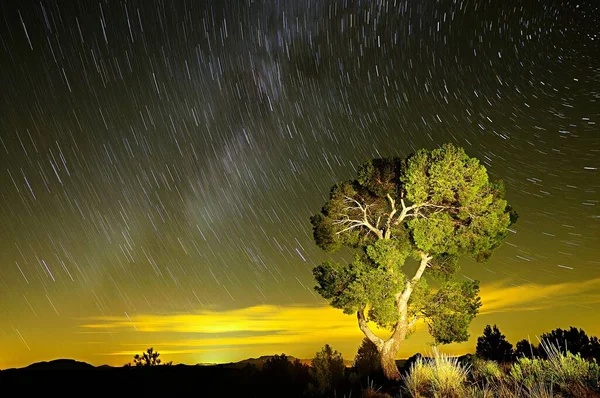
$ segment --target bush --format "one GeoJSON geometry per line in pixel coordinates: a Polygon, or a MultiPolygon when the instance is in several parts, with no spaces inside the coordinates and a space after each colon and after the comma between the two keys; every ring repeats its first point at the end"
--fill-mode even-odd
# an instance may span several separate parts
{"type": "Polygon", "coordinates": [[[504,374],[498,363],[494,361],[485,360],[477,357],[474,357],[472,364],[471,373],[476,382],[481,382],[485,384],[494,383],[500,381],[504,378],[504,374]]]}
{"type": "Polygon", "coordinates": [[[515,383],[520,384],[529,389],[537,382],[545,383],[547,374],[544,370],[544,365],[543,360],[536,358],[531,359],[527,358],[519,358],[512,366],[509,372],[510,376],[515,383]]]}
{"type": "Polygon", "coordinates": [[[597,363],[588,361],[584,359],[578,354],[574,354],[569,351],[565,354],[559,346],[548,344],[543,341],[541,345],[545,351],[548,358],[545,362],[546,370],[550,379],[559,386],[561,390],[565,392],[582,386],[588,388],[597,388],[600,375],[600,370],[597,363]]]}
{"type": "Polygon", "coordinates": [[[433,370],[428,361],[420,356],[418,356],[411,365],[407,373],[402,376],[404,381],[405,387],[410,396],[415,397],[428,396],[432,387],[433,370]]]}

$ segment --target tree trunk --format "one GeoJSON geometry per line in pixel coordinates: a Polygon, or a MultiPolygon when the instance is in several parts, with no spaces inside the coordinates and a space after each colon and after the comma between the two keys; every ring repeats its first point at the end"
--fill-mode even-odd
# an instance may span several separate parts
{"type": "Polygon", "coordinates": [[[385,376],[388,380],[392,380],[399,381],[401,378],[400,373],[398,367],[396,363],[396,355],[399,349],[399,342],[393,338],[391,338],[384,343],[379,351],[381,364],[382,369],[385,376]]]}

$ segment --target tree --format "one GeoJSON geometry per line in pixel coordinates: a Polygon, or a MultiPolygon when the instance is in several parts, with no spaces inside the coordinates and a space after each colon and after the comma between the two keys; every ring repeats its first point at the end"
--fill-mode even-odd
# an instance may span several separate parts
{"type": "Polygon", "coordinates": [[[141,355],[137,354],[134,357],[134,365],[137,367],[142,367],[157,366],[161,364],[161,359],[157,358],[161,355],[159,353],[154,351],[153,348],[149,348],[148,350],[141,355]]]}
{"type": "Polygon", "coordinates": [[[274,355],[266,361],[262,369],[262,377],[264,385],[263,387],[265,396],[294,396],[294,394],[299,393],[305,388],[308,383],[309,378],[308,373],[308,367],[296,359],[291,363],[291,358],[282,353],[281,355],[274,355]]]}
{"type": "Polygon", "coordinates": [[[469,255],[479,261],[485,261],[507,236],[508,227],[518,218],[505,200],[503,183],[489,181],[486,169],[477,159],[469,157],[462,148],[447,144],[432,151],[420,150],[405,159],[391,158],[369,160],[360,167],[356,179],[335,184],[331,189],[329,197],[319,213],[311,217],[315,242],[322,249],[332,252],[344,246],[355,250],[355,259],[346,265],[328,260],[314,268],[313,273],[318,285],[316,289],[331,305],[347,314],[356,314],[359,328],[377,347],[380,354],[382,368],[387,378],[399,381],[400,375],[394,357],[417,320],[425,320],[435,342],[444,344],[468,339],[468,326],[480,307],[479,282],[470,280],[459,282],[452,279],[460,256],[469,255]],[[387,339],[382,339],[370,329],[369,321],[392,332],[387,339]],[[418,267],[410,278],[404,266],[408,256],[418,260],[418,267]],[[439,279],[442,283],[436,290],[428,286],[423,274],[439,279]]]}
{"type": "Polygon", "coordinates": [[[381,371],[381,362],[377,346],[372,341],[365,337],[358,349],[354,362],[354,366],[358,371],[361,376],[373,375],[373,374],[381,371]]]}
{"type": "Polygon", "coordinates": [[[506,340],[505,336],[501,333],[495,324],[492,329],[488,324],[484,329],[482,336],[478,337],[476,349],[476,355],[484,359],[500,362],[507,362],[512,361],[513,355],[513,347],[511,343],[506,340]]]}
{"type": "Polygon", "coordinates": [[[548,346],[551,345],[556,347],[565,355],[567,351],[573,354],[579,354],[584,358],[592,358],[594,354],[592,354],[594,343],[597,345],[597,338],[591,340],[584,330],[571,326],[569,330],[559,328],[555,329],[548,333],[544,333],[540,338],[539,354],[544,357],[548,355],[544,349],[544,345],[548,346]]]}
{"type": "Polygon", "coordinates": [[[345,367],[342,355],[337,351],[333,350],[331,346],[327,344],[318,352],[317,352],[311,363],[311,368],[309,369],[309,373],[314,382],[312,389],[319,395],[323,395],[333,390],[344,377],[344,371],[345,367]]]}
{"type": "Polygon", "coordinates": [[[516,343],[514,354],[514,357],[518,359],[519,358],[527,358],[532,359],[539,356],[538,348],[527,339],[524,339],[516,343]]]}

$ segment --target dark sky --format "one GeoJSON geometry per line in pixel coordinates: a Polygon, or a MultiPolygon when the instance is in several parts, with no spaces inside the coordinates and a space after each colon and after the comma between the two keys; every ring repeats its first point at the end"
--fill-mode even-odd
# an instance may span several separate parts
{"type": "MultiPolygon", "coordinates": [[[[95,363],[125,363],[129,353],[163,341],[175,361],[202,362],[285,351],[296,356],[309,356],[326,342],[336,341],[335,329],[301,342],[279,338],[312,323],[309,309],[325,312],[326,303],[313,290],[312,267],[328,257],[313,244],[309,217],[320,209],[333,182],[352,177],[355,168],[367,158],[400,155],[452,141],[483,162],[493,178],[506,181],[507,197],[521,215],[507,242],[485,266],[464,260],[460,276],[482,280],[483,314],[471,332],[479,334],[483,323],[497,323],[516,339],[570,323],[600,335],[596,306],[600,303],[600,193],[600,5],[593,1],[338,0],[334,1],[7,1],[0,3],[0,349],[0,367],[62,356],[75,357],[95,363]],[[301,311],[305,318],[292,328],[282,314],[269,329],[224,322],[216,331],[200,327],[166,328],[164,323],[183,315],[202,325],[214,316],[255,312],[262,307],[279,314],[301,311]],[[147,331],[137,330],[152,319],[159,325],[147,331]],[[503,317],[485,315],[487,294],[489,307],[503,317]],[[265,337],[248,348],[248,337],[265,337]]],[[[361,337],[352,317],[346,317],[354,335],[338,342],[346,356],[353,356],[361,337]]]]}

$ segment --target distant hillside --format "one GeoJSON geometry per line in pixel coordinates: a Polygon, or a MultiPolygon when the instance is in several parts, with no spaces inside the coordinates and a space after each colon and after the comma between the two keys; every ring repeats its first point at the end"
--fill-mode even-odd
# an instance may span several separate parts
{"type": "MultiPolygon", "coordinates": [[[[44,370],[75,370],[101,368],[116,368],[109,365],[103,365],[96,367],[85,362],[78,361],[71,359],[56,359],[56,360],[33,363],[21,369],[44,370]]],[[[266,355],[256,358],[250,358],[235,362],[221,364],[215,363],[199,363],[195,365],[178,364],[173,366],[182,367],[194,366],[211,367],[216,367],[236,369],[241,369],[248,365],[253,365],[260,369],[263,367],[267,360],[274,357],[274,355],[266,355]]],[[[312,359],[299,359],[301,363],[310,366],[312,359]]],[[[353,361],[344,359],[345,367],[351,367],[353,361]]],[[[297,358],[291,356],[287,357],[290,362],[294,362],[297,358]]],[[[401,367],[405,360],[398,360],[398,362],[401,367]]]]}
{"type": "Polygon", "coordinates": [[[26,369],[41,370],[49,369],[47,370],[72,370],[91,369],[96,368],[92,365],[84,362],[77,361],[72,359],[58,359],[50,361],[34,363],[24,368],[26,369]]]}
{"type": "MultiPolygon", "coordinates": [[[[260,370],[267,361],[275,355],[265,355],[258,358],[250,358],[236,362],[229,363],[225,364],[218,365],[222,367],[233,368],[242,368],[248,365],[254,365],[260,370]]],[[[312,359],[304,359],[296,358],[292,356],[286,356],[290,362],[294,362],[297,359],[304,365],[310,366],[312,359]]],[[[351,367],[353,361],[348,360],[344,360],[345,367],[351,367]]]]}

